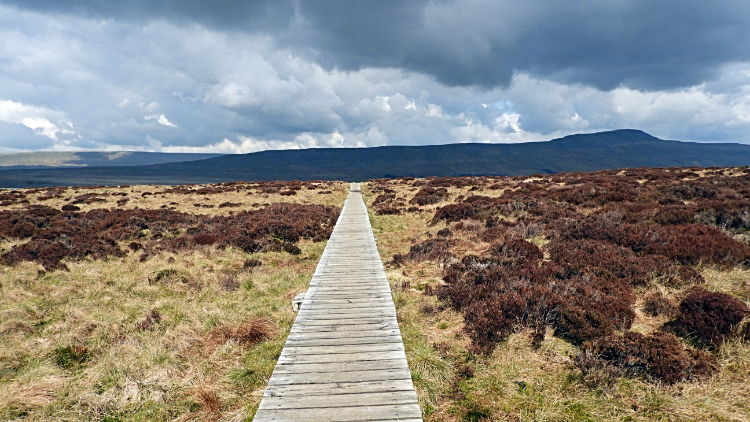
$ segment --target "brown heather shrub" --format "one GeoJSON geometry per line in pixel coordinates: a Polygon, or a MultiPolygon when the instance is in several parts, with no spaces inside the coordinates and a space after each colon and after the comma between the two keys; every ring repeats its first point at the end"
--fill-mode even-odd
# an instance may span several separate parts
{"type": "Polygon", "coordinates": [[[462,378],[466,379],[471,378],[474,376],[475,372],[475,367],[470,364],[460,364],[457,368],[457,375],[462,378]]]}
{"type": "Polygon", "coordinates": [[[439,230],[436,234],[437,237],[447,238],[452,236],[453,233],[452,233],[450,229],[446,228],[439,230]]]}
{"type": "Polygon", "coordinates": [[[750,315],[750,308],[743,302],[725,293],[711,292],[700,289],[695,289],[679,304],[679,313],[676,319],[665,324],[663,328],[685,338],[689,339],[699,346],[716,348],[721,345],[724,340],[735,334],[737,329],[744,318],[750,315]]]}
{"type": "Polygon", "coordinates": [[[505,237],[507,231],[506,227],[497,226],[493,226],[483,231],[478,235],[479,239],[485,242],[490,243],[498,241],[502,241],[505,237]]]}
{"type": "Polygon", "coordinates": [[[750,342],[750,317],[746,317],[739,325],[736,330],[736,334],[738,338],[746,342],[750,342]]]}
{"type": "Polygon", "coordinates": [[[622,335],[614,334],[584,343],[574,362],[582,372],[583,378],[600,382],[621,375],[659,380],[669,384],[709,375],[719,368],[716,358],[699,350],[686,350],[675,336],[660,331],[650,335],[629,331],[622,335]],[[601,377],[602,372],[613,375],[601,377]]]}
{"type": "Polygon", "coordinates": [[[62,211],[67,211],[71,212],[80,211],[80,209],[78,206],[70,204],[65,204],[67,205],[63,205],[61,208],[62,211]]]}
{"type": "Polygon", "coordinates": [[[565,268],[570,275],[593,274],[599,277],[621,279],[633,286],[644,285],[658,270],[658,265],[654,261],[637,257],[630,249],[604,242],[584,239],[572,241],[563,241],[559,239],[555,239],[547,245],[551,260],[565,268]]]}
{"type": "Polygon", "coordinates": [[[236,275],[232,274],[228,274],[223,276],[220,283],[220,288],[225,291],[230,292],[234,292],[239,288],[240,284],[238,279],[236,275]]]}
{"type": "Polygon", "coordinates": [[[124,256],[125,252],[119,247],[117,242],[138,240],[142,247],[148,246],[149,252],[143,255],[145,260],[151,254],[166,250],[175,252],[192,248],[197,245],[215,245],[221,248],[229,246],[238,247],[249,253],[273,250],[299,253],[299,248],[293,245],[303,237],[317,242],[329,238],[338,217],[339,209],[330,206],[291,204],[270,204],[259,210],[239,212],[228,216],[199,216],[165,209],[151,210],[134,209],[130,210],[116,210],[96,209],[83,213],[62,212],[46,206],[29,206],[24,210],[0,211],[0,237],[23,239],[31,237],[29,242],[19,245],[0,255],[0,262],[8,266],[21,261],[36,261],[49,270],[68,268],[60,260],[67,259],[79,260],[84,258],[103,259],[109,256],[124,256]],[[183,234],[175,238],[174,235],[184,230],[183,234]],[[157,243],[157,238],[166,240],[157,243]],[[150,234],[144,235],[146,229],[150,234]]]}
{"type": "Polygon", "coordinates": [[[242,205],[242,203],[224,202],[220,204],[219,204],[218,208],[237,207],[243,206],[242,205]]]}
{"type": "Polygon", "coordinates": [[[255,268],[259,267],[263,264],[260,260],[251,258],[250,259],[246,259],[243,263],[243,268],[246,269],[251,270],[255,268]]]}
{"type": "Polygon", "coordinates": [[[673,317],[677,312],[677,306],[668,298],[663,295],[660,291],[656,290],[657,291],[652,291],[644,295],[642,307],[643,312],[651,316],[659,316],[661,315],[669,317],[673,317]]]}
{"type": "Polygon", "coordinates": [[[219,239],[219,237],[213,234],[209,233],[199,233],[195,235],[194,234],[193,239],[194,243],[198,245],[211,245],[217,243],[219,239]]]}
{"type": "Polygon", "coordinates": [[[387,194],[381,194],[377,196],[373,202],[373,205],[389,202],[393,201],[396,197],[395,193],[389,194],[385,193],[387,194]]]}
{"type": "Polygon", "coordinates": [[[435,204],[444,201],[448,194],[447,189],[440,187],[436,188],[428,187],[421,188],[409,202],[410,204],[422,206],[426,205],[435,204]]]}
{"type": "Polygon", "coordinates": [[[410,251],[406,254],[394,254],[392,264],[399,266],[407,262],[416,262],[431,261],[441,263],[448,262],[453,256],[448,249],[455,243],[453,240],[442,238],[428,239],[423,242],[411,246],[410,251]]]}
{"type": "Polygon", "coordinates": [[[161,314],[157,309],[153,309],[140,321],[136,325],[136,329],[139,331],[144,331],[149,329],[156,324],[161,323],[161,314]]]}
{"type": "Polygon", "coordinates": [[[735,240],[716,228],[707,226],[691,224],[668,226],[647,227],[639,224],[619,224],[602,216],[590,216],[580,220],[567,220],[556,230],[559,237],[566,240],[592,239],[611,243],[629,248],[638,254],[665,256],[684,265],[696,265],[700,263],[708,263],[720,265],[750,264],[750,247],[735,240]]]}
{"type": "Polygon", "coordinates": [[[402,209],[397,208],[387,205],[383,206],[379,206],[375,207],[375,215],[398,215],[402,214],[402,209]]]}
{"type": "Polygon", "coordinates": [[[612,333],[615,329],[628,329],[636,316],[631,308],[635,300],[630,287],[625,281],[615,278],[605,279],[592,274],[581,276],[553,263],[541,263],[543,254],[535,244],[519,239],[513,239],[492,246],[485,257],[465,256],[460,263],[452,264],[445,269],[443,277],[446,284],[438,289],[437,296],[463,314],[468,332],[476,348],[486,351],[492,350],[495,343],[503,340],[515,330],[528,327],[542,333],[546,326],[554,328],[556,335],[576,344],[612,333]]]}
{"type": "Polygon", "coordinates": [[[534,265],[543,258],[543,253],[535,244],[521,239],[511,239],[504,242],[491,245],[489,251],[490,255],[498,258],[500,263],[509,267],[522,267],[528,265],[534,265]]]}
{"type": "Polygon", "coordinates": [[[750,247],[739,242],[728,236],[720,230],[713,227],[690,224],[675,226],[665,226],[654,229],[650,237],[651,242],[647,244],[643,252],[647,254],[664,255],[684,265],[696,265],[702,262],[724,265],[750,264],[750,247]]]}

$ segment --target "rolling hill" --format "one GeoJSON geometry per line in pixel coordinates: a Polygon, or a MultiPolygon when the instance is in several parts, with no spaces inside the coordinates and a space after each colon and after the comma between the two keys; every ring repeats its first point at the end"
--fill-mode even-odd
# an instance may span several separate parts
{"type": "Polygon", "coordinates": [[[114,152],[66,152],[41,151],[37,152],[13,153],[0,154],[0,170],[21,169],[39,169],[65,167],[135,166],[161,164],[173,162],[193,161],[216,157],[222,154],[169,153],[120,151],[114,152]]]}
{"type": "Polygon", "coordinates": [[[10,170],[0,172],[0,187],[23,187],[65,185],[170,184],[263,180],[336,180],[357,181],[376,178],[410,176],[517,175],[641,167],[699,166],[739,166],[750,165],[750,146],[741,144],[697,143],[661,140],[641,131],[628,129],[588,134],[573,135],[545,142],[514,144],[455,144],[428,146],[389,146],[370,148],[310,149],[302,150],[268,151],[239,155],[227,155],[195,161],[135,166],[10,170]]]}

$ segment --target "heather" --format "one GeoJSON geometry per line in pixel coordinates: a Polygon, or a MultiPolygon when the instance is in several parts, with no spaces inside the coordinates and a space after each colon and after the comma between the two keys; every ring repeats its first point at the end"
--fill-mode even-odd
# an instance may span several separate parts
{"type": "MultiPolygon", "coordinates": [[[[711,384],[727,382],[710,394],[720,395],[735,389],[749,392],[746,377],[732,378],[749,365],[743,353],[748,349],[748,295],[744,293],[750,284],[750,169],[744,168],[647,168],[510,177],[488,177],[375,179],[368,183],[381,253],[390,268],[395,290],[405,305],[400,310],[405,325],[414,325],[414,335],[406,335],[407,355],[431,345],[438,360],[453,368],[449,382],[430,381],[427,375],[419,393],[430,420],[525,418],[508,403],[524,403],[525,409],[540,408],[523,396],[553,394],[568,402],[578,400],[592,419],[611,419],[614,414],[647,420],[671,418],[669,411],[646,414],[637,409],[615,410],[626,397],[637,397],[643,390],[689,407],[680,411],[686,420],[701,414],[698,395],[675,400],[672,386],[705,391],[711,384]],[[591,408],[594,395],[603,394],[607,416],[591,408]],[[724,281],[742,274],[739,284],[724,281]],[[536,377],[539,388],[532,388],[528,379],[536,377]],[[540,366],[532,369],[524,359],[540,366]],[[467,364],[476,371],[462,370],[467,364]]],[[[729,406],[718,412],[730,420],[748,409],[729,406]]],[[[555,419],[578,420],[550,404],[555,419]]]]}

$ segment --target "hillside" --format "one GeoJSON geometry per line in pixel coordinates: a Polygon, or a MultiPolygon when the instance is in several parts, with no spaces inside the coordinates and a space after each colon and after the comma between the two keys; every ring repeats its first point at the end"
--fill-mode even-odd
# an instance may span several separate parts
{"type": "Polygon", "coordinates": [[[117,167],[93,167],[69,169],[8,170],[0,173],[0,187],[24,187],[62,185],[172,184],[191,183],[209,183],[244,180],[338,180],[357,181],[377,178],[409,176],[522,175],[641,167],[742,166],[750,164],[750,146],[737,144],[706,144],[662,140],[638,130],[619,130],[592,134],[573,135],[545,142],[517,144],[456,144],[429,146],[390,146],[371,148],[312,149],[287,151],[269,151],[240,155],[229,155],[196,161],[143,166],[117,167]]]}
{"type": "Polygon", "coordinates": [[[121,166],[136,166],[200,160],[220,156],[221,154],[168,153],[123,151],[109,152],[71,152],[39,151],[37,152],[13,153],[0,154],[0,170],[21,169],[32,169],[56,167],[98,167],[121,166]]]}

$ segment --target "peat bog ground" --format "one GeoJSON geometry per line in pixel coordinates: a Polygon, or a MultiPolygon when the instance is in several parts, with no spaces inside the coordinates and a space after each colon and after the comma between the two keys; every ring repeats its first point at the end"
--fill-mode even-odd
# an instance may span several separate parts
{"type": "Polygon", "coordinates": [[[345,182],[293,182],[237,183],[221,185],[85,187],[0,191],[0,398],[0,420],[81,421],[251,420],[294,319],[290,300],[307,286],[349,190],[345,182]]]}
{"type": "MultiPolygon", "coordinates": [[[[635,169],[511,177],[411,178],[369,180],[362,188],[391,286],[412,375],[426,421],[533,420],[567,421],[608,420],[700,420],[737,421],[750,419],[750,168],[635,169]]],[[[294,319],[289,301],[307,286],[349,189],[347,183],[310,181],[169,186],[69,187],[0,191],[0,420],[169,421],[173,420],[251,420],[294,319]]]]}
{"type": "Polygon", "coordinates": [[[652,168],[512,177],[485,177],[369,180],[365,190],[381,255],[387,266],[411,370],[427,421],[478,420],[749,420],[750,411],[750,169],[744,168],[652,168]]]}

